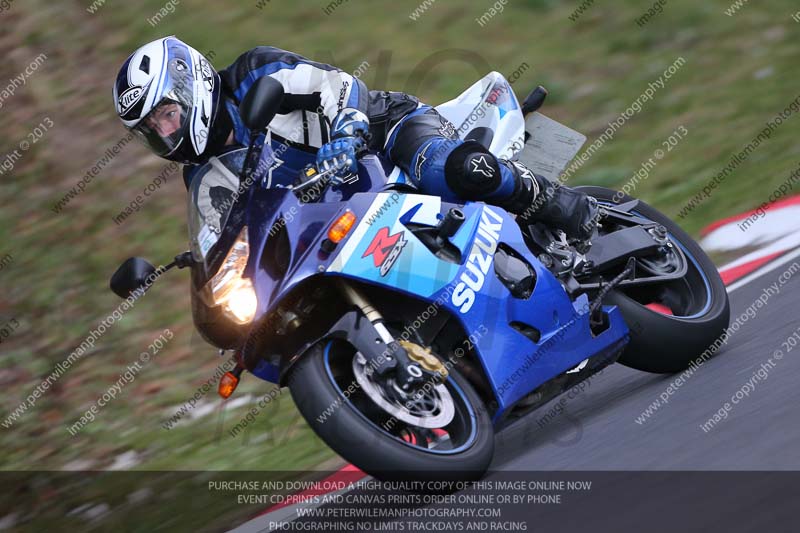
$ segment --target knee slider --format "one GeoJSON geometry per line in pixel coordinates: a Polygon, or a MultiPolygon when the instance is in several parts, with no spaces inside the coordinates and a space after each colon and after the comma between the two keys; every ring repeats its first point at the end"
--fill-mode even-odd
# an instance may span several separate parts
{"type": "Polygon", "coordinates": [[[447,184],[456,194],[465,199],[480,199],[498,189],[502,179],[500,166],[495,156],[479,143],[474,141],[466,141],[457,147],[449,154],[445,163],[445,176],[447,184]]]}

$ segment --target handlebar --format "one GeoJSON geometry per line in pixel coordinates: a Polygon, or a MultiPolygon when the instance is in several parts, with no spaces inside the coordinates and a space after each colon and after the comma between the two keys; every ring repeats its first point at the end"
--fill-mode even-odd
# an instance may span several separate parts
{"type": "Polygon", "coordinates": [[[331,177],[330,182],[340,183],[346,181],[352,174],[351,172],[341,176],[335,174],[342,168],[349,168],[352,164],[352,160],[348,159],[337,165],[331,167],[324,171],[320,172],[317,165],[310,165],[302,170],[299,177],[299,183],[286,187],[291,190],[296,191],[304,189],[321,181],[325,178],[331,177]]]}

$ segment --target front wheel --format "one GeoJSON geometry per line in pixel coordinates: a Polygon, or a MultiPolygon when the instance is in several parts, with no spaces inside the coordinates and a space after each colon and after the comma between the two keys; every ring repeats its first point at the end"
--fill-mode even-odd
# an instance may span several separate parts
{"type": "Polygon", "coordinates": [[[491,462],[494,445],[494,434],[491,420],[480,398],[468,382],[454,369],[450,369],[446,381],[441,384],[426,383],[418,394],[404,396],[399,389],[387,390],[360,369],[363,361],[352,346],[342,341],[324,341],[311,348],[292,369],[288,384],[296,405],[316,434],[341,456],[366,472],[380,479],[435,481],[467,481],[481,478],[491,462]]]}
{"type": "MultiPolygon", "coordinates": [[[[716,267],[697,243],[674,222],[654,208],[639,200],[632,213],[666,227],[670,244],[679,248],[686,258],[687,272],[682,278],[652,287],[634,287],[611,291],[603,302],[618,306],[631,331],[631,341],[620,358],[620,363],[639,370],[657,373],[675,373],[685,369],[711,346],[718,342],[729,323],[730,311],[727,291],[716,267]]],[[[632,201],[632,197],[602,187],[582,186],[579,190],[597,199],[600,205],[613,206],[632,201]]],[[[651,261],[645,268],[659,269],[658,261],[651,261]]],[[[601,228],[605,232],[611,228],[601,228]]]]}

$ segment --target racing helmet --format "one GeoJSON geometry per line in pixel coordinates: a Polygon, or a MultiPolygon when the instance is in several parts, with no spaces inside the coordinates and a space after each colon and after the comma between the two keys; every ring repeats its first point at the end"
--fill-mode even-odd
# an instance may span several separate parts
{"type": "Polygon", "coordinates": [[[117,76],[113,91],[116,111],[124,126],[157,155],[166,159],[186,164],[198,164],[204,161],[203,154],[210,145],[223,143],[230,129],[221,124],[227,115],[221,97],[220,77],[205,56],[175,37],[169,36],[149,43],[136,50],[124,63],[117,76]]]}

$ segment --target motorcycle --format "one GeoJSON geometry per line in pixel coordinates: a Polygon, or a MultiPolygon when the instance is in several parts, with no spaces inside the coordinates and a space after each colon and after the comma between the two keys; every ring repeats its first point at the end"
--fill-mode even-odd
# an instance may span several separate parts
{"type": "MultiPolygon", "coordinates": [[[[257,140],[278,111],[283,93],[280,84],[266,76],[255,83],[239,105],[243,120],[253,133],[251,145],[211,159],[192,180],[189,204],[190,249],[159,270],[142,258],[128,258],[111,278],[111,289],[123,298],[142,290],[145,282],[173,267],[190,268],[193,318],[203,338],[223,350],[233,350],[236,367],[220,380],[220,395],[229,398],[244,371],[289,389],[296,406],[319,437],[346,460],[380,479],[468,480],[481,478],[492,461],[495,433],[615,362],[648,372],[669,373],[683,370],[729,325],[728,295],[714,265],[698,245],[670,219],[642,201],[602,187],[581,187],[599,202],[598,235],[589,245],[568,240],[562,232],[538,224],[524,225],[504,209],[479,202],[451,203],[413,191],[402,171],[376,152],[360,156],[357,174],[337,178],[336,171],[307,167],[291,185],[274,186],[272,173],[280,166],[280,154],[271,143],[257,140]]],[[[492,72],[456,99],[437,108],[458,127],[460,136],[481,141],[500,157],[517,157],[532,144],[525,117],[536,114],[547,93],[540,86],[521,105],[505,78],[492,72]]]]}

